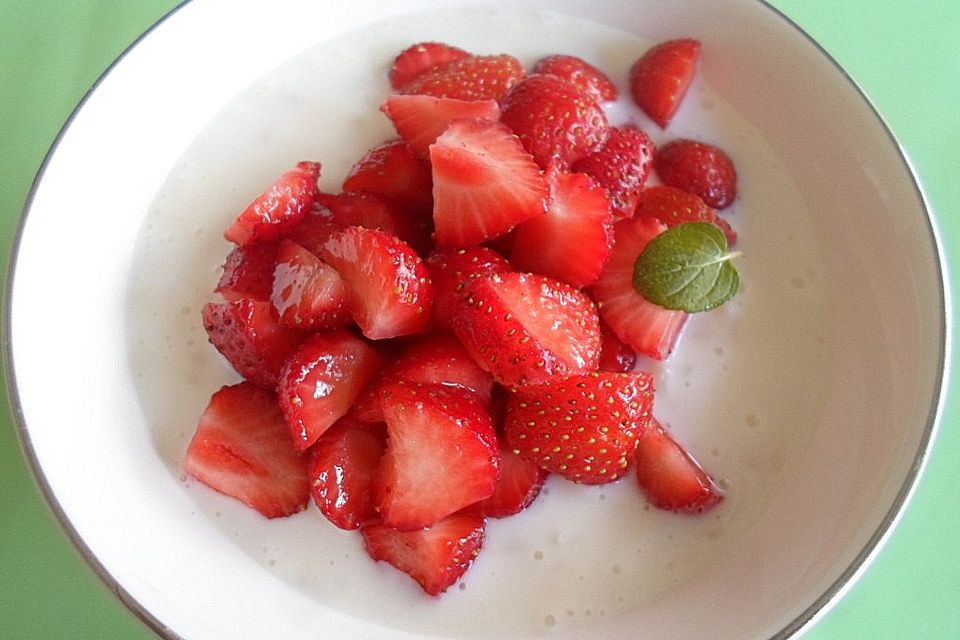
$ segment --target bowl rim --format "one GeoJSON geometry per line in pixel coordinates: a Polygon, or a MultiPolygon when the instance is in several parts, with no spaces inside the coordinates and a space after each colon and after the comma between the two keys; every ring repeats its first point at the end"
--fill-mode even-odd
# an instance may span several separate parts
{"type": "MultiPolygon", "coordinates": [[[[883,548],[905,512],[928,462],[941,422],[947,395],[952,343],[952,309],[944,245],[935,221],[933,209],[916,170],[905,149],[885,118],[863,88],[817,40],[785,13],[767,0],[751,0],[784,22],[816,49],[859,95],[894,146],[924,211],[928,236],[935,251],[940,314],[937,384],[917,450],[898,493],[876,529],[844,571],[807,607],[772,636],[770,640],[786,640],[808,629],[824,616],[859,579],[883,548]]],[[[85,93],[64,122],[43,158],[26,197],[13,238],[2,295],[0,321],[3,325],[2,370],[14,425],[28,465],[45,501],[63,531],[86,563],[114,596],[145,625],[164,640],[186,640],[159,619],[121,585],[84,541],[60,504],[42,469],[31,439],[22,407],[13,354],[12,325],[12,297],[22,240],[34,199],[51,160],[56,153],[64,136],[89,99],[112,72],[145,39],[194,0],[182,0],[139,35],[104,70],[85,93]]]]}

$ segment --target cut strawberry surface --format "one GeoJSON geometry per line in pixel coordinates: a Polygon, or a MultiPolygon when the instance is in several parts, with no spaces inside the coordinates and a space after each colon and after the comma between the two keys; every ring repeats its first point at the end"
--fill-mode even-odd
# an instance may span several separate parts
{"type": "Polygon", "coordinates": [[[604,111],[592,98],[578,90],[571,82],[546,73],[528,77],[514,87],[502,102],[501,122],[507,126],[518,136],[524,147],[534,158],[539,166],[546,169],[555,161],[560,168],[565,168],[601,148],[608,134],[608,125],[604,111]]]}
{"type": "Polygon", "coordinates": [[[656,172],[665,185],[676,187],[698,196],[708,205],[717,209],[725,209],[736,199],[737,189],[737,174],[732,160],[722,149],[705,143],[684,139],[679,139],[670,142],[662,147],[656,159],[656,172]]]}
{"type": "Polygon", "coordinates": [[[517,228],[511,255],[511,263],[519,270],[547,275],[577,287],[582,287],[593,283],[599,276],[609,256],[613,238],[610,201],[603,189],[588,175],[552,170],[549,174],[550,195],[547,213],[523,223],[517,228]]]}
{"type": "Polygon", "coordinates": [[[400,140],[383,143],[368,151],[350,170],[343,184],[343,191],[372,193],[387,198],[415,212],[430,210],[432,205],[432,186],[430,169],[404,141],[400,140]]]}
{"type": "Polygon", "coordinates": [[[640,438],[636,450],[637,479],[646,496],[654,506],[663,509],[698,513],[708,510],[723,500],[723,493],[696,461],[667,431],[659,422],[653,419],[650,426],[640,438]]]}
{"type": "Polygon", "coordinates": [[[183,468],[188,474],[219,492],[240,500],[269,518],[287,516],[303,510],[308,502],[310,493],[306,458],[296,452],[274,393],[246,382],[224,387],[213,395],[199,422],[198,428],[188,447],[183,468]]]}
{"type": "Polygon", "coordinates": [[[632,217],[653,166],[655,147],[653,142],[645,132],[633,126],[624,126],[610,129],[609,136],[605,144],[596,152],[586,157],[573,165],[573,170],[592,176],[608,192],[615,218],[619,219],[632,217]]]}
{"type": "Polygon", "coordinates": [[[687,92],[695,74],[701,51],[701,43],[693,39],[679,39],[665,42],[655,46],[638,59],[630,69],[629,78],[632,96],[637,105],[657,124],[662,128],[666,128],[674,116],[687,92]]]}
{"type": "Polygon", "coordinates": [[[424,227],[430,223],[429,215],[410,210],[380,195],[358,192],[342,192],[337,194],[319,193],[312,213],[326,219],[342,228],[352,226],[362,226],[367,228],[380,230],[396,236],[412,246],[425,245],[429,240],[429,230],[424,227]]]}
{"type": "Polygon", "coordinates": [[[215,291],[230,303],[243,298],[249,298],[257,300],[269,300],[272,291],[274,270],[279,246],[278,242],[266,242],[240,246],[233,249],[228,256],[223,266],[223,273],[215,291]]]}
{"type": "Polygon", "coordinates": [[[330,237],[321,249],[320,257],[337,270],[347,284],[347,300],[351,315],[366,337],[375,340],[416,333],[425,330],[431,321],[433,294],[428,270],[411,247],[396,237],[381,231],[356,227],[348,227],[330,237]]]}
{"type": "Polygon", "coordinates": [[[599,321],[595,305],[586,295],[568,285],[544,276],[515,273],[504,273],[475,278],[467,284],[464,299],[459,303],[452,322],[453,330],[478,364],[492,373],[496,380],[507,386],[540,383],[554,376],[596,370],[600,346],[599,321]]]}
{"type": "Polygon", "coordinates": [[[395,59],[388,76],[392,88],[398,91],[402,91],[425,75],[446,64],[471,57],[470,53],[459,48],[441,42],[422,42],[410,46],[399,54],[395,59]]]}
{"type": "Polygon", "coordinates": [[[314,334],[293,352],[280,372],[278,390],[280,406],[286,419],[295,444],[301,450],[307,449],[338,420],[346,414],[360,393],[381,370],[383,362],[379,354],[362,339],[347,331],[340,330],[314,334]]]}
{"type": "Polygon", "coordinates": [[[451,515],[427,528],[404,532],[382,524],[372,525],[362,529],[366,551],[374,560],[387,562],[416,580],[423,590],[431,596],[438,596],[460,579],[469,568],[481,549],[485,531],[485,519],[475,511],[469,510],[451,515]]]}
{"type": "Polygon", "coordinates": [[[717,225],[724,233],[729,244],[734,244],[737,240],[737,235],[728,222],[721,217],[716,211],[705,203],[697,196],[675,187],[659,185],[649,187],[643,191],[640,203],[636,210],[636,218],[649,216],[657,219],[668,227],[672,227],[689,222],[707,222],[717,225]]]}
{"type": "Polygon", "coordinates": [[[545,469],[579,483],[600,484],[616,480],[624,475],[632,462],[637,439],[648,425],[653,403],[653,377],[646,372],[624,373],[595,372],[550,380],[543,384],[520,388],[508,401],[504,431],[509,443],[520,456],[536,463],[545,469]]]}
{"type": "Polygon", "coordinates": [[[459,120],[452,123],[430,148],[430,159],[432,164],[435,235],[437,243],[444,246],[468,247],[505,233],[521,222],[544,213],[548,188],[539,168],[514,135],[503,125],[486,121],[459,120]]]}
{"type": "Polygon", "coordinates": [[[610,101],[615,100],[618,96],[617,88],[607,75],[581,58],[568,55],[554,55],[542,59],[537,62],[532,71],[533,74],[550,74],[569,81],[582,93],[590,97],[597,102],[610,101]]]}
{"type": "Polygon", "coordinates": [[[408,531],[432,525],[443,518],[491,495],[499,477],[500,454],[493,426],[483,402],[472,391],[450,386],[399,382],[385,385],[381,391],[381,403],[388,430],[388,444],[374,488],[374,499],[386,525],[408,531]]]}
{"type": "Polygon", "coordinates": [[[509,262],[494,250],[479,245],[468,249],[441,249],[431,254],[425,261],[429,269],[434,288],[435,302],[435,318],[445,326],[450,326],[458,306],[457,301],[463,298],[467,281],[479,276],[506,272],[511,270],[509,262]]]}
{"type": "Polygon", "coordinates": [[[364,423],[344,417],[340,419],[321,436],[309,451],[309,474],[312,494],[315,502],[324,516],[339,528],[350,530],[380,521],[372,500],[371,488],[379,469],[381,458],[386,448],[386,429],[383,423],[364,423]]]}
{"type": "Polygon", "coordinates": [[[660,360],[665,359],[672,351],[687,318],[686,312],[667,310],[645,299],[633,286],[634,264],[648,242],[666,228],[659,220],[648,217],[639,217],[629,220],[622,220],[614,225],[614,244],[609,261],[592,289],[601,316],[614,332],[618,338],[639,352],[660,360]]]}
{"type": "Polygon", "coordinates": [[[489,100],[501,101],[510,89],[525,76],[525,68],[515,57],[505,54],[499,55],[472,56],[451,62],[422,75],[407,86],[404,92],[410,94],[421,94],[444,98],[452,98],[464,100],[489,100]]]}
{"type": "Polygon", "coordinates": [[[202,318],[209,340],[241,376],[254,384],[271,390],[275,388],[280,370],[289,354],[298,346],[305,336],[303,332],[282,326],[273,316],[271,302],[247,299],[241,299],[230,303],[209,303],[203,307],[202,318]]]}
{"type": "Polygon", "coordinates": [[[448,127],[452,121],[459,119],[469,119],[497,121],[502,114],[496,100],[464,100],[452,98],[441,98],[425,95],[390,95],[380,108],[392,121],[397,132],[415,152],[424,157],[429,156],[429,147],[448,127]]]}
{"type": "Polygon", "coordinates": [[[281,324],[295,328],[310,329],[327,329],[347,326],[351,321],[346,299],[346,285],[336,270],[324,263],[313,253],[289,240],[283,240],[278,253],[270,300],[281,324]]]}
{"type": "Polygon", "coordinates": [[[530,506],[539,495],[549,473],[536,463],[523,458],[512,449],[505,439],[501,439],[501,475],[493,494],[478,505],[487,517],[502,518],[517,514],[530,506]]]}
{"type": "Polygon", "coordinates": [[[637,358],[634,350],[627,344],[620,340],[602,319],[600,323],[601,335],[601,353],[599,363],[599,370],[620,373],[632,371],[636,365],[637,358]]]}
{"type": "Polygon", "coordinates": [[[226,230],[224,235],[227,240],[238,245],[279,239],[306,216],[312,205],[317,192],[317,184],[320,174],[321,165],[317,162],[299,162],[294,169],[284,174],[243,210],[226,230]]]}

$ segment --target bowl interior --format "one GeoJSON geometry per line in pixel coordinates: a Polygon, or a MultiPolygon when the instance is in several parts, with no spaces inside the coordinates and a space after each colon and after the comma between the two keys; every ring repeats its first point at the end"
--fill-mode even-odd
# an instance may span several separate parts
{"type": "Polygon", "coordinates": [[[281,638],[310,628],[345,637],[524,637],[550,633],[572,638],[619,637],[625,631],[658,638],[759,638],[793,631],[824,606],[874,548],[911,485],[934,425],[945,358],[945,306],[937,245],[921,194],[896,143],[851,81],[790,23],[759,1],[611,2],[599,10],[583,2],[356,2],[340,8],[334,20],[315,3],[285,0],[267,10],[214,1],[182,7],[115,67],[76,115],[38,182],[20,242],[10,306],[11,349],[25,436],[38,471],[66,521],[109,575],[168,633],[190,638],[235,637],[281,638]],[[300,159],[323,161],[322,189],[337,190],[354,159],[393,132],[377,108],[388,91],[384,73],[393,55],[414,41],[437,39],[480,53],[512,52],[527,64],[556,51],[582,56],[608,72],[627,95],[627,68],[651,43],[686,35],[704,41],[703,67],[678,117],[664,133],[625,101],[609,110],[613,123],[636,122],[662,143],[675,137],[698,138],[727,148],[737,163],[743,189],[728,218],[740,233],[742,292],[730,305],[692,319],[675,354],[666,363],[643,362],[658,378],[657,412],[727,488],[726,504],[703,518],[689,518],[647,509],[632,479],[593,489],[551,480],[542,498],[520,517],[489,523],[484,551],[462,583],[438,601],[427,599],[407,577],[365,558],[358,537],[329,527],[315,510],[272,522],[184,477],[181,457],[212,391],[237,379],[206,341],[198,310],[209,299],[228,248],[222,229],[274,177],[300,159]]]}

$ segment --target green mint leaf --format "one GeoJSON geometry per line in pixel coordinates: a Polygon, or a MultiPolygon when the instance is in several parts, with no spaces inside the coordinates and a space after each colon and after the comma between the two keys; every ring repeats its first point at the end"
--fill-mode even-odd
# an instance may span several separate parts
{"type": "Polygon", "coordinates": [[[707,311],[723,304],[735,295],[739,287],[739,274],[731,262],[740,252],[728,252],[726,237],[718,226],[704,222],[693,222],[679,225],[668,229],[650,241],[635,262],[633,287],[649,301],[668,309],[695,312],[707,311]]]}

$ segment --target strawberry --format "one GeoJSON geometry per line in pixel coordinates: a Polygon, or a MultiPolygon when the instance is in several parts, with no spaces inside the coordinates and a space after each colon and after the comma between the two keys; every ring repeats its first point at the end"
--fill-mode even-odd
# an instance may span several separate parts
{"type": "Polygon", "coordinates": [[[493,426],[483,402],[473,392],[457,387],[399,381],[383,386],[380,396],[388,433],[388,444],[373,490],[374,501],[386,525],[407,531],[429,526],[447,516],[492,494],[499,477],[500,454],[493,426]]]}
{"type": "Polygon", "coordinates": [[[468,52],[453,46],[438,42],[423,42],[412,45],[403,51],[396,57],[392,66],[388,73],[388,77],[392,88],[398,91],[403,91],[422,76],[442,66],[472,56],[468,52]]]}
{"type": "Polygon", "coordinates": [[[610,198],[615,218],[619,219],[632,217],[653,165],[655,146],[653,142],[645,132],[631,125],[611,129],[606,143],[596,152],[586,157],[573,165],[573,170],[590,175],[606,190],[610,198]]]}
{"type": "Polygon", "coordinates": [[[677,111],[694,77],[701,52],[701,43],[693,39],[679,39],[661,43],[650,49],[633,64],[629,73],[629,81],[632,95],[635,102],[656,124],[665,129],[677,111]]]}
{"type": "Polygon", "coordinates": [[[655,168],[659,177],[664,184],[682,189],[698,196],[708,205],[717,209],[723,209],[732,204],[736,197],[737,189],[737,174],[732,160],[722,149],[705,143],[684,139],[678,139],[670,142],[662,147],[657,155],[655,168]]]}
{"type": "Polygon", "coordinates": [[[321,436],[309,451],[309,474],[313,498],[323,515],[339,528],[350,530],[379,521],[379,516],[372,502],[371,486],[378,472],[381,458],[386,447],[386,432],[383,423],[363,423],[345,417],[340,419],[321,436]]]}
{"type": "Polygon", "coordinates": [[[489,517],[501,518],[516,514],[525,509],[538,497],[548,474],[544,469],[534,462],[526,460],[513,451],[505,439],[500,438],[501,454],[501,475],[493,494],[479,504],[484,514],[489,517]]]}
{"type": "Polygon", "coordinates": [[[497,252],[482,246],[476,246],[468,249],[441,249],[431,254],[425,261],[429,269],[434,287],[435,303],[435,318],[445,326],[449,326],[456,311],[458,299],[462,297],[467,281],[478,276],[511,271],[510,263],[497,252]]]}
{"type": "Polygon", "coordinates": [[[404,532],[382,524],[371,525],[362,529],[366,551],[374,560],[386,562],[415,579],[424,591],[431,596],[438,596],[463,576],[479,553],[484,537],[485,519],[473,509],[448,516],[428,528],[404,532]]]}
{"type": "Polygon", "coordinates": [[[281,324],[295,328],[312,329],[327,329],[347,326],[350,322],[350,315],[347,306],[346,285],[335,269],[324,263],[313,253],[290,240],[282,240],[278,252],[270,300],[281,324]]]}
{"type": "Polygon", "coordinates": [[[452,123],[430,148],[430,159],[432,164],[435,235],[437,243],[444,246],[468,247],[505,233],[521,222],[544,213],[548,187],[537,166],[518,141],[504,125],[487,121],[460,120],[452,123]]]}
{"type": "Polygon", "coordinates": [[[273,316],[270,302],[247,299],[241,299],[230,303],[209,303],[202,308],[203,323],[208,335],[209,340],[241,376],[254,384],[271,390],[276,387],[279,372],[286,358],[304,338],[304,333],[281,325],[273,316]]]}
{"type": "Polygon", "coordinates": [[[650,216],[657,219],[668,227],[672,227],[689,222],[709,222],[720,227],[726,236],[729,244],[734,244],[737,240],[737,235],[728,222],[718,215],[717,211],[710,207],[697,196],[675,187],[660,185],[655,185],[648,188],[643,191],[641,200],[635,212],[636,217],[650,216]]]}
{"type": "Polygon", "coordinates": [[[623,220],[614,225],[614,245],[609,261],[592,289],[601,317],[621,340],[637,351],[660,360],[665,359],[671,352],[687,319],[686,312],[667,310],[646,300],[633,286],[634,263],[648,242],[667,227],[653,217],[638,217],[633,219],[623,220]]]}
{"type": "Polygon", "coordinates": [[[219,492],[238,499],[269,518],[288,516],[304,509],[309,501],[310,490],[306,458],[296,453],[274,393],[257,387],[247,381],[231,386],[226,386],[213,394],[187,450],[184,465],[186,473],[219,492]]]}
{"type": "Polygon", "coordinates": [[[382,368],[383,363],[379,354],[362,339],[347,331],[339,330],[314,334],[300,345],[289,357],[280,373],[278,387],[280,405],[298,449],[305,450],[339,419],[347,413],[357,396],[382,368]]]}
{"type": "Polygon", "coordinates": [[[548,74],[540,74],[527,77],[513,88],[503,100],[501,122],[511,129],[520,139],[525,149],[532,155],[539,166],[545,169],[553,162],[557,162],[560,168],[565,168],[600,149],[605,142],[608,132],[608,125],[603,109],[587,95],[567,80],[548,74]]]}
{"type": "Polygon", "coordinates": [[[223,236],[229,241],[238,245],[279,239],[288,230],[304,218],[312,205],[317,192],[317,184],[320,174],[321,165],[317,162],[299,162],[294,169],[283,174],[263,193],[247,206],[226,230],[223,236]]]}
{"type": "Polygon", "coordinates": [[[621,341],[602,319],[600,323],[601,337],[601,352],[598,370],[621,373],[633,370],[637,360],[635,351],[628,345],[621,341]]]}
{"type": "Polygon", "coordinates": [[[568,55],[553,55],[539,60],[535,65],[532,71],[533,74],[551,74],[569,81],[582,93],[591,97],[594,101],[599,102],[616,100],[618,93],[616,86],[607,75],[592,65],[580,58],[568,55]]]}
{"type": "Polygon", "coordinates": [[[516,269],[547,275],[577,287],[582,287],[593,283],[600,274],[609,256],[612,240],[612,217],[609,199],[603,189],[588,175],[559,171],[549,171],[550,196],[547,212],[523,223],[517,228],[510,260],[516,269]]]}
{"type": "Polygon", "coordinates": [[[506,54],[498,55],[472,56],[448,63],[422,75],[407,86],[404,91],[408,94],[418,94],[465,100],[491,100],[501,101],[510,89],[525,76],[525,69],[518,59],[506,54]]]}
{"type": "Polygon", "coordinates": [[[423,162],[405,142],[398,140],[384,143],[369,150],[350,170],[343,184],[343,191],[370,193],[384,197],[412,211],[428,211],[432,205],[430,168],[423,162]]]}
{"type": "Polygon", "coordinates": [[[600,346],[599,323],[596,307],[586,295],[565,284],[547,277],[530,274],[504,273],[474,278],[466,285],[464,299],[459,302],[452,321],[452,328],[477,363],[492,373],[496,380],[507,386],[540,383],[551,377],[596,370],[600,346]]]}
{"type": "Polygon", "coordinates": [[[708,510],[723,500],[724,496],[719,488],[695,459],[653,418],[649,427],[640,437],[636,451],[637,481],[650,502],[658,508],[698,513],[708,510]]]}
{"type": "Polygon", "coordinates": [[[452,98],[441,98],[425,95],[390,95],[381,106],[381,110],[391,119],[398,134],[419,156],[428,157],[429,147],[448,127],[453,120],[459,119],[498,120],[501,113],[496,100],[464,100],[452,98]]]}
{"type": "Polygon", "coordinates": [[[233,249],[228,256],[223,266],[223,272],[215,291],[230,303],[243,298],[249,298],[257,300],[269,300],[273,284],[273,274],[279,247],[278,242],[266,242],[239,246],[233,249]]]}
{"type": "Polygon", "coordinates": [[[381,195],[359,192],[342,192],[337,194],[318,193],[312,214],[327,219],[341,228],[351,226],[361,226],[386,232],[396,236],[412,246],[426,246],[429,242],[429,231],[424,227],[431,223],[429,216],[403,207],[381,195]]]}
{"type": "Polygon", "coordinates": [[[545,469],[579,483],[600,484],[615,480],[624,475],[632,461],[637,440],[648,424],[653,402],[653,377],[646,372],[624,373],[594,372],[549,380],[545,384],[522,387],[509,399],[506,412],[505,431],[508,442],[521,457],[536,463],[545,469]]]}
{"type": "Polygon", "coordinates": [[[332,235],[321,248],[320,257],[338,271],[346,283],[347,302],[353,318],[367,338],[376,340],[420,332],[428,326],[432,315],[433,293],[428,270],[411,247],[394,236],[381,231],[357,227],[349,227],[332,235]]]}

